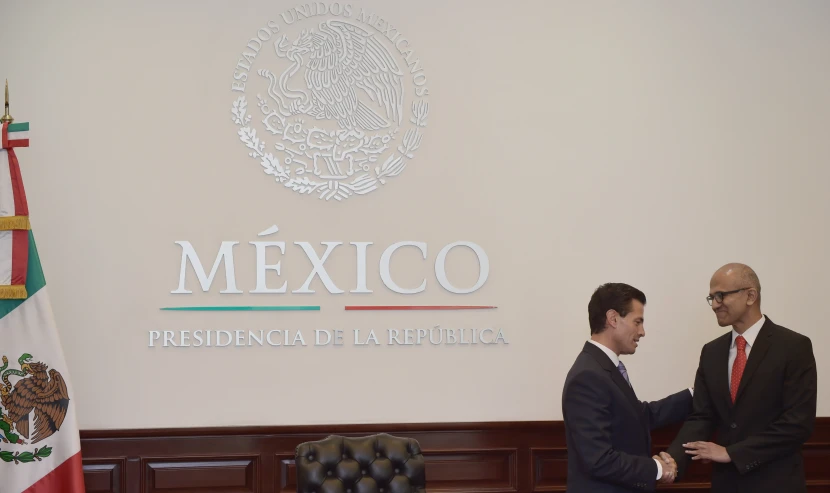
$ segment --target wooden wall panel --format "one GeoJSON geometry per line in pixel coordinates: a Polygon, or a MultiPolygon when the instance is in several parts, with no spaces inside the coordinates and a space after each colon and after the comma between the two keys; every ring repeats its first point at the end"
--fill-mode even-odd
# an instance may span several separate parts
{"type": "Polygon", "coordinates": [[[295,493],[297,490],[297,477],[293,454],[279,454],[275,456],[277,468],[277,485],[274,491],[281,493],[295,493]]]}
{"type": "Polygon", "coordinates": [[[205,493],[254,493],[260,491],[259,484],[256,477],[256,465],[258,457],[251,458],[212,458],[208,459],[198,458],[177,458],[173,460],[145,460],[145,491],[148,493],[201,491],[205,493]]]}
{"type": "Polygon", "coordinates": [[[485,449],[461,451],[450,451],[425,454],[427,486],[430,491],[445,492],[471,493],[485,491],[496,493],[510,493],[518,491],[518,478],[517,474],[518,458],[518,449],[485,449]]]}
{"type": "MultiPolygon", "coordinates": [[[[294,493],[296,489],[296,471],[294,465],[294,450],[299,443],[323,438],[331,434],[359,436],[382,432],[414,438],[420,443],[426,460],[427,490],[436,493],[501,493],[564,492],[567,474],[567,458],[563,422],[442,423],[438,424],[354,425],[243,428],[81,431],[81,440],[87,491],[91,493],[175,493],[179,492],[222,493],[294,493]]],[[[830,418],[819,418],[814,433],[804,450],[809,493],[830,493],[830,418]]],[[[709,465],[695,463],[683,482],[659,489],[678,493],[700,493],[709,490],[709,465]]],[[[654,452],[665,450],[678,429],[660,430],[653,434],[654,452]]]]}
{"type": "Polygon", "coordinates": [[[567,450],[563,447],[559,448],[536,448],[531,450],[531,458],[533,470],[533,487],[532,491],[536,492],[557,491],[561,490],[561,486],[565,484],[567,475],[567,450]]]}
{"type": "Polygon", "coordinates": [[[109,461],[100,461],[89,459],[84,461],[84,474],[86,490],[91,493],[122,493],[124,490],[123,486],[124,476],[124,460],[109,461]]]}

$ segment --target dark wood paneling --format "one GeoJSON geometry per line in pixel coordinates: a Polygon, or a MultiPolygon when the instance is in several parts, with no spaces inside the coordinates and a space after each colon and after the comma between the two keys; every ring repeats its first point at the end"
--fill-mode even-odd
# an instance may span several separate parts
{"type": "Polygon", "coordinates": [[[89,459],[84,461],[84,474],[86,491],[97,493],[123,493],[124,466],[125,460],[105,461],[101,461],[89,459]]]}
{"type": "MultiPolygon", "coordinates": [[[[301,442],[323,438],[331,434],[359,436],[382,432],[411,437],[419,441],[427,462],[427,490],[437,493],[501,493],[564,492],[567,473],[567,458],[563,422],[513,422],[270,427],[119,430],[81,431],[81,440],[87,491],[98,493],[169,493],[198,491],[205,493],[290,493],[296,492],[296,472],[293,459],[295,447],[301,442]]],[[[830,418],[819,418],[813,435],[803,450],[810,493],[830,493],[830,418]]],[[[674,493],[698,493],[709,490],[709,465],[695,463],[682,483],[659,488],[674,493]]],[[[676,427],[653,433],[654,453],[666,448],[676,433],[676,427]]]]}
{"type": "Polygon", "coordinates": [[[429,491],[439,492],[478,492],[482,491],[504,493],[514,492],[518,491],[518,477],[517,473],[518,459],[518,449],[480,449],[476,450],[436,452],[425,456],[427,460],[426,478],[429,491]]]}
{"type": "Polygon", "coordinates": [[[277,478],[276,482],[277,486],[274,491],[282,493],[295,493],[297,489],[297,481],[296,468],[294,462],[294,454],[276,454],[277,474],[277,478]]]}
{"type": "Polygon", "coordinates": [[[246,493],[260,491],[256,476],[256,465],[259,457],[231,459],[230,458],[216,459],[178,458],[174,460],[145,460],[146,484],[145,492],[151,493],[199,490],[208,493],[246,493]]]}
{"type": "Polygon", "coordinates": [[[533,487],[532,491],[536,492],[553,491],[559,491],[565,483],[567,475],[567,450],[563,447],[559,448],[537,448],[531,450],[531,456],[533,471],[533,487]]]}

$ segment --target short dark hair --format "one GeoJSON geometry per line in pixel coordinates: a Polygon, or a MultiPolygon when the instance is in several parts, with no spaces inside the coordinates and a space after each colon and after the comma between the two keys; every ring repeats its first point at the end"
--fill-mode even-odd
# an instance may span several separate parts
{"type": "Polygon", "coordinates": [[[623,318],[632,310],[632,300],[639,300],[644,306],[646,303],[646,297],[643,292],[627,284],[621,283],[607,283],[598,287],[593,294],[589,302],[588,308],[589,320],[591,330],[591,334],[597,334],[602,332],[605,328],[607,311],[612,309],[618,312],[623,318]]]}

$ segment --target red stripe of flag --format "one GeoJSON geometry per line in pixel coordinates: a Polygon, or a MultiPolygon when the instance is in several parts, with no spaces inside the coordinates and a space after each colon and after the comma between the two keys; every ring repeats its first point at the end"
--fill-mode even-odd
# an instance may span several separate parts
{"type": "Polygon", "coordinates": [[[12,186],[14,196],[15,216],[28,216],[29,214],[25,192],[18,162],[14,149],[10,148],[8,152],[10,167],[10,171],[12,186]]]}
{"type": "Polygon", "coordinates": [[[12,230],[12,262],[11,285],[20,285],[25,286],[27,277],[28,265],[29,239],[29,230],[12,230]]]}
{"type": "Polygon", "coordinates": [[[85,488],[82,467],[82,458],[80,452],[65,461],[57,467],[24,491],[23,493],[85,493],[85,488]]]}
{"type": "Polygon", "coordinates": [[[10,148],[19,147],[29,147],[30,142],[28,138],[26,139],[25,139],[8,140],[8,145],[10,148]]]}

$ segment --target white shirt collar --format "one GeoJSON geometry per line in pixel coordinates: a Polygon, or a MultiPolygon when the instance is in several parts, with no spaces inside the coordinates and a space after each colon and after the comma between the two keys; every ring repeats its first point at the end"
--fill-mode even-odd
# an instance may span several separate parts
{"type": "Polygon", "coordinates": [[[589,340],[589,342],[600,348],[611,360],[614,366],[617,367],[619,366],[619,359],[618,355],[608,348],[600,343],[593,340],[589,340]]]}
{"type": "MultiPolygon", "coordinates": [[[[760,319],[742,334],[747,343],[750,348],[753,347],[755,341],[761,328],[765,322],[766,318],[762,315],[761,319],[760,319]]],[[[732,337],[731,348],[735,348],[735,340],[739,334],[738,334],[733,327],[732,333],[732,337]]]]}

